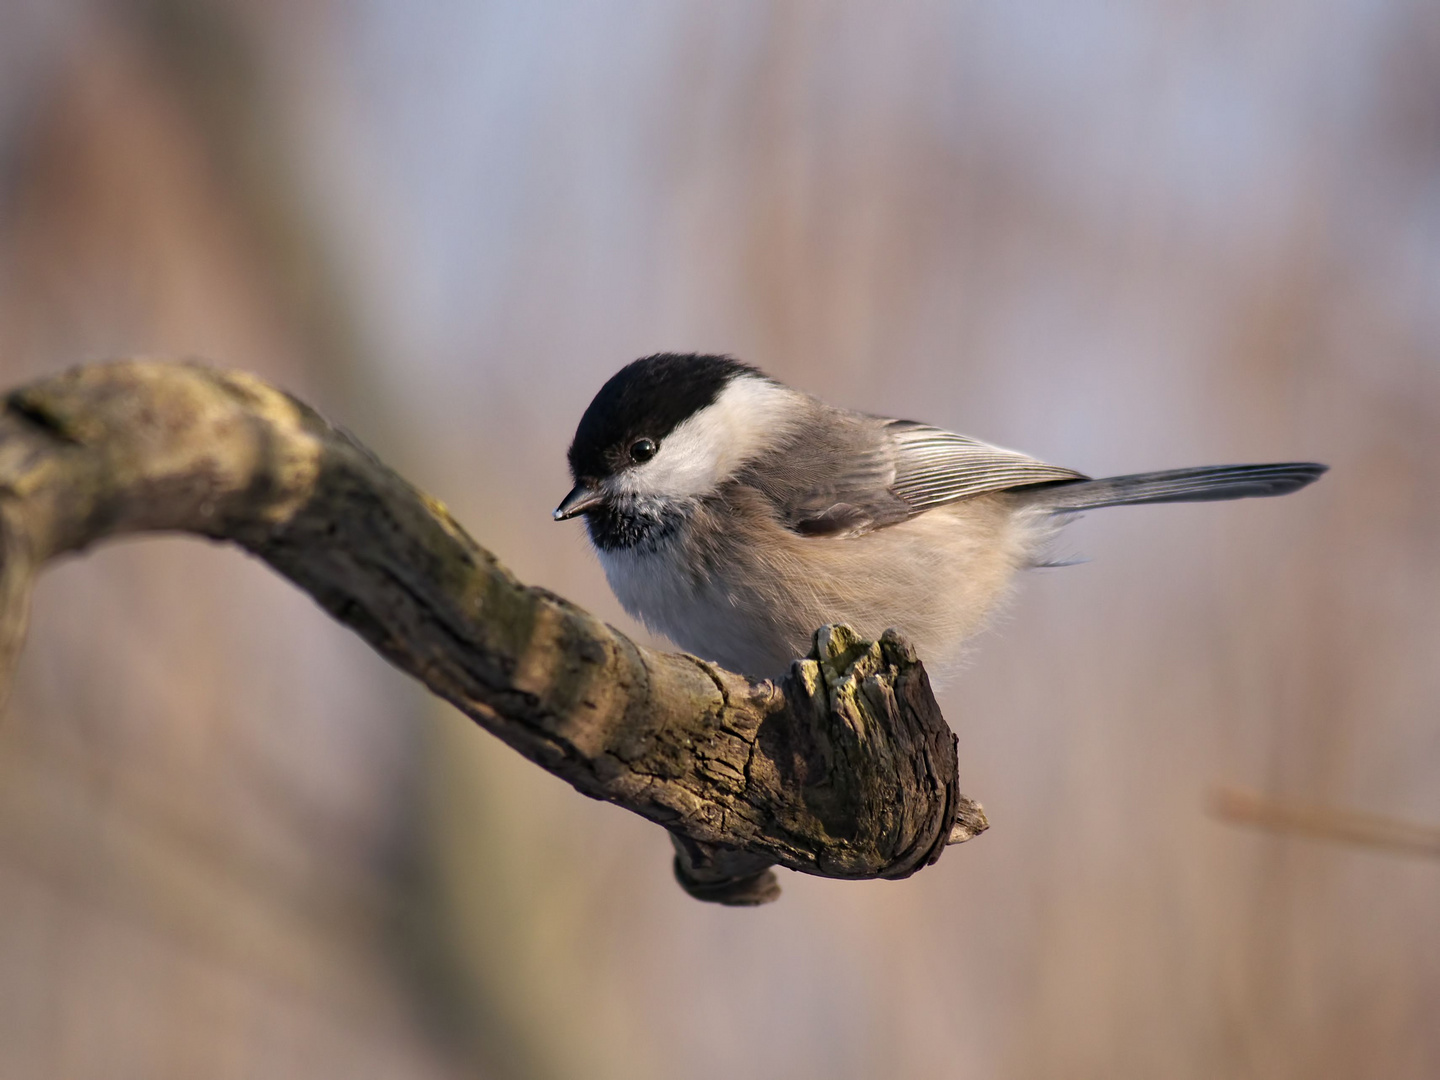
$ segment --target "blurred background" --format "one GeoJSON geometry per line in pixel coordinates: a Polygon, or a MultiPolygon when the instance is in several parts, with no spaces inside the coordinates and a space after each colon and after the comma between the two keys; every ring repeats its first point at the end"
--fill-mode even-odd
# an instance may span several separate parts
{"type": "Polygon", "coordinates": [[[0,6],[0,372],[7,386],[83,361],[132,354],[194,355],[259,372],[305,397],[437,497],[515,571],[640,634],[611,598],[578,527],[549,521],[567,485],[563,450],[590,395],[624,361],[660,349],[729,351],[833,402],[947,426],[1095,474],[1210,463],[1311,458],[1335,467],[1319,486],[1285,500],[1106,511],[1068,530],[1065,552],[1090,562],[1029,575],[1018,603],[941,695],[960,742],[963,789],[986,804],[993,830],[909,881],[843,884],[784,874],[782,901],[754,911],[700,905],[673,885],[662,831],[574,793],[408,683],[258,562],[190,539],[147,539],[98,550],[47,574],[0,737],[0,1076],[21,1078],[486,1077],[1418,1078],[1440,1076],[1440,861],[1245,830],[1207,812],[1216,784],[1440,824],[1440,7],[1431,0],[880,3],[420,3],[413,0],[5,0],[0,6]]]}

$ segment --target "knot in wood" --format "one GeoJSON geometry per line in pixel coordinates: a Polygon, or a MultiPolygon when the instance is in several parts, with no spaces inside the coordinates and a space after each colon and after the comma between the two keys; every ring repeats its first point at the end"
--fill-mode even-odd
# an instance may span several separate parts
{"type": "Polygon", "coordinates": [[[797,870],[840,878],[904,878],[936,860],[950,838],[959,805],[956,741],[935,701],[922,663],[907,640],[891,629],[875,642],[863,640],[847,626],[826,626],[817,631],[810,657],[796,662],[782,684],[787,708],[769,717],[760,727],[752,783],[770,795],[778,862],[797,870]]]}

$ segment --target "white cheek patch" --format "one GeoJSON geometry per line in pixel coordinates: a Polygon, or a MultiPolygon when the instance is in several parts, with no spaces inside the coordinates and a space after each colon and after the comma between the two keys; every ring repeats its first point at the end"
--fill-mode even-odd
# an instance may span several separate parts
{"type": "Polygon", "coordinates": [[[743,376],[731,381],[712,404],[683,422],[661,441],[657,455],[650,461],[617,474],[610,482],[616,490],[632,494],[682,498],[704,496],[783,436],[797,412],[796,392],[761,377],[743,376]]]}

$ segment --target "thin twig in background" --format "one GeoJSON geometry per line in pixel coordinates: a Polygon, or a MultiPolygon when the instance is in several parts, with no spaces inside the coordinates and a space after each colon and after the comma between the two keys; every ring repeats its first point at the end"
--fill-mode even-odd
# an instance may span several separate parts
{"type": "Polygon", "coordinates": [[[1211,791],[1210,812],[1225,821],[1318,839],[1429,857],[1440,857],[1440,827],[1402,820],[1347,808],[1307,805],[1232,787],[1220,787],[1211,791]]]}

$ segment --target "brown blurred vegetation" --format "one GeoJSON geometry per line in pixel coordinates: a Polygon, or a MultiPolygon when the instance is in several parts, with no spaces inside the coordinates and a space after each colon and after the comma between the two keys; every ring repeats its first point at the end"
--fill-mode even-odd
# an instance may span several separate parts
{"type": "Polygon", "coordinates": [[[1001,5],[239,3],[234,0],[20,0],[0,7],[0,372],[6,385],[83,360],[133,353],[195,354],[256,371],[302,394],[439,497],[517,572],[626,626],[578,532],[547,519],[565,485],[563,447],[590,394],[625,359],[662,348],[729,350],[834,401],[943,424],[1097,474],[1222,461],[1317,458],[1335,469],[1316,489],[1281,501],[1097,513],[1069,531],[1068,549],[1094,561],[1037,575],[941,701],[960,735],[964,789],[985,801],[995,828],[909,882],[853,885],[793,878],[771,909],[730,912],[694,903],[671,883],[663,833],[579,796],[419,694],[280,581],[234,552],[169,539],[100,550],[46,577],[0,745],[0,1077],[1428,1077],[1440,1075],[1440,864],[1238,829],[1206,815],[1210,785],[1227,782],[1309,804],[1440,822],[1440,7],[1423,0],[1001,5]]]}

